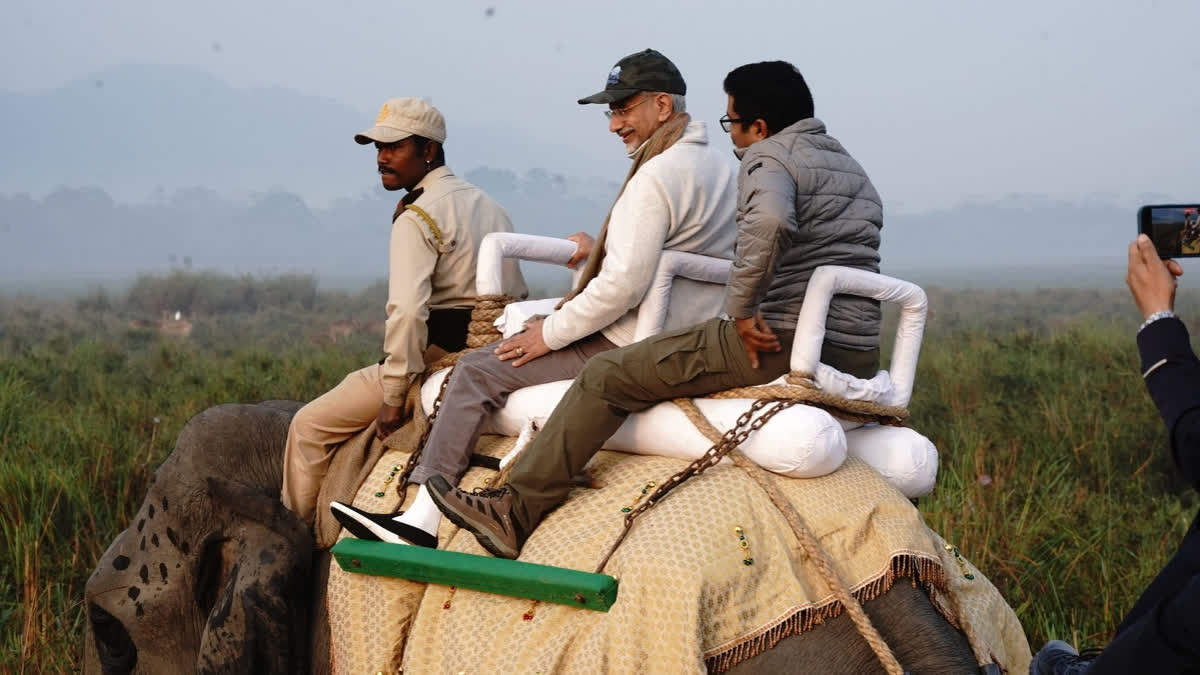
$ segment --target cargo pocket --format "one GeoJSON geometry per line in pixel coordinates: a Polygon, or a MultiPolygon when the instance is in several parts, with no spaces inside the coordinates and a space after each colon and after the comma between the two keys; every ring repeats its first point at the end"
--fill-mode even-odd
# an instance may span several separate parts
{"type": "Polygon", "coordinates": [[[658,355],[656,359],[656,374],[667,386],[673,386],[688,382],[705,373],[720,373],[729,370],[720,342],[720,320],[713,319],[700,327],[662,336],[656,340],[655,349],[658,355]]]}

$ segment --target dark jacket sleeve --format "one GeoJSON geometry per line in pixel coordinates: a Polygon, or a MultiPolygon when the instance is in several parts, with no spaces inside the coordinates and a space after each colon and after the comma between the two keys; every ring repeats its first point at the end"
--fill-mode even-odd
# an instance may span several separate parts
{"type": "Polygon", "coordinates": [[[1145,379],[1147,388],[1163,419],[1169,436],[1173,459],[1184,477],[1195,487],[1200,490],[1200,362],[1191,347],[1188,331],[1177,317],[1157,320],[1141,331],[1137,338],[1143,373],[1150,371],[1145,379]]]}

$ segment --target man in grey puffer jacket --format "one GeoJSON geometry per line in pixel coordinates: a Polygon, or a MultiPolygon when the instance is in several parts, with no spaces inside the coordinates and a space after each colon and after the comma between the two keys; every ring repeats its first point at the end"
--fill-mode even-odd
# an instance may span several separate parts
{"type": "MultiPolygon", "coordinates": [[[[721,126],[730,133],[740,159],[737,252],[728,284],[725,311],[733,320],[761,316],[772,329],[794,330],[812,271],[823,265],[838,265],[878,272],[882,201],[862,168],[833,137],[826,135],[824,124],[813,116],[812,98],[801,74],[790,64],[778,61],[745,65],[731,72],[724,82],[730,105],[721,126]]],[[[869,378],[878,371],[880,306],[877,300],[840,294],[831,301],[821,361],[858,377],[869,378]]]]}
{"type": "MultiPolygon", "coordinates": [[[[841,264],[877,272],[881,207],[878,195],[859,166],[813,116],[812,98],[801,74],[790,63],[772,62],[746,65],[731,72],[724,83],[729,97],[728,116],[720,121],[743,156],[740,174],[737,245],[725,306],[732,320],[716,318],[692,328],[666,333],[592,356],[531,444],[515,460],[506,486],[467,494],[436,475],[425,481],[432,500],[451,521],[473,532],[482,545],[498,557],[516,558],[526,539],[546,514],[564,501],[584,467],[630,414],[677,397],[698,397],[729,388],[767,383],[788,372],[797,315],[813,268],[823,264],[841,264]]],[[[878,368],[879,308],[874,303],[838,296],[832,306],[821,361],[858,377],[870,378],[878,368]]]]}

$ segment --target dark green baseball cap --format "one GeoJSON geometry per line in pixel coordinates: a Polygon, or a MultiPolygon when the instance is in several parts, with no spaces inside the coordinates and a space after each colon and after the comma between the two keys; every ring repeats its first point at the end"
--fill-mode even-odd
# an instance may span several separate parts
{"type": "Polygon", "coordinates": [[[659,52],[652,49],[647,49],[620,59],[609,73],[605,89],[598,93],[578,100],[578,104],[608,104],[624,100],[641,91],[648,91],[682,95],[686,94],[686,84],[678,69],[669,59],[659,52]]]}

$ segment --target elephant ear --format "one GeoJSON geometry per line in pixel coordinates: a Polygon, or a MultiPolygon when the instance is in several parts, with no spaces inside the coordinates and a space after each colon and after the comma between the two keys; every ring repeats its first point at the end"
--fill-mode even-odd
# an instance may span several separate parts
{"type": "Polygon", "coordinates": [[[307,597],[313,546],[308,527],[280,502],[260,490],[212,476],[205,481],[214,505],[231,513],[231,524],[222,538],[211,538],[203,548],[201,566],[211,572],[202,574],[196,597],[208,611],[197,662],[197,673],[251,672],[256,673],[280,673],[301,672],[307,669],[308,603],[295,600],[307,597]]]}
{"type": "Polygon", "coordinates": [[[309,528],[295,513],[283,506],[282,502],[259,489],[217,477],[207,477],[206,485],[213,502],[217,507],[226,509],[236,515],[249,521],[257,523],[280,536],[306,560],[310,557],[313,549],[313,540],[309,528]]]}

